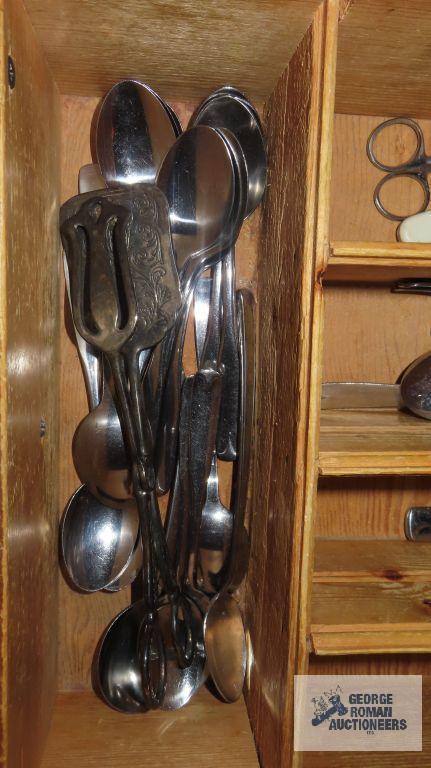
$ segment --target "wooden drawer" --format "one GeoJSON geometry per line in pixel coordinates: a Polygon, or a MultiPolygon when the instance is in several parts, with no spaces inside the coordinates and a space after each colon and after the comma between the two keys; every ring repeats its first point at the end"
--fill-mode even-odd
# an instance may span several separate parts
{"type": "MultiPolygon", "coordinates": [[[[402,538],[400,502],[426,502],[430,480],[431,446],[427,424],[392,412],[380,424],[360,414],[319,413],[321,379],[349,374],[382,380],[427,347],[428,329],[419,327],[428,300],[403,296],[405,313],[397,318],[397,298],[389,293],[389,283],[398,276],[431,274],[431,250],[396,245],[393,228],[374,211],[371,194],[376,179],[364,153],[364,138],[383,116],[399,112],[429,118],[425,95],[429,64],[425,48],[431,22],[421,3],[398,0],[280,0],[270,3],[253,0],[154,0],[92,0],[5,0],[0,15],[2,34],[0,122],[1,170],[0,308],[1,638],[0,765],[9,768],[39,768],[148,765],[209,768],[222,762],[231,768],[300,768],[302,755],[293,751],[293,675],[328,669],[330,655],[339,654],[337,671],[352,670],[365,632],[368,653],[391,654],[380,669],[426,670],[426,655],[431,648],[428,614],[409,602],[428,590],[427,548],[408,550],[402,538]],[[74,429],[86,412],[85,394],[65,303],[58,229],[58,205],[77,192],[77,170],[91,159],[89,139],[93,114],[102,94],[120,77],[139,76],[172,102],[184,125],[201,97],[226,82],[243,89],[260,109],[268,136],[269,182],[262,210],[245,223],[237,248],[237,284],[251,288],[257,297],[258,381],[254,468],[250,492],[251,561],[247,582],[241,594],[248,630],[249,664],[244,700],[227,708],[204,690],[183,711],[124,717],[106,708],[91,690],[91,657],[105,625],[129,602],[129,593],[81,595],[71,590],[59,572],[57,550],[58,518],[77,482],[70,453],[74,429]],[[336,608],[350,591],[358,598],[359,615],[335,622],[336,608]],[[369,547],[363,550],[355,520],[366,492],[369,547]],[[385,588],[391,568],[407,576],[388,604],[385,588]],[[362,337],[378,316],[381,331],[366,345],[362,337]],[[381,612],[366,614],[367,595],[380,600],[381,612]],[[390,52],[405,48],[409,67],[390,52]],[[409,30],[420,18],[422,32],[412,37],[409,30]],[[346,550],[351,553],[352,567],[343,566],[346,550]],[[374,565],[381,560],[388,563],[376,576],[374,565]],[[406,620],[392,618],[400,604],[406,620]],[[366,434],[375,436],[363,450],[366,434]]],[[[335,755],[330,766],[354,766],[348,755],[335,755]]],[[[222,476],[222,493],[228,498],[229,471],[222,476]]]]}

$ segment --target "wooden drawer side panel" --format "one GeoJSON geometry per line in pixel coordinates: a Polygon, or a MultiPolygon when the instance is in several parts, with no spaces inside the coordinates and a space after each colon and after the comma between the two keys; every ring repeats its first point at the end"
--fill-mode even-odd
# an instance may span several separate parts
{"type": "Polygon", "coordinates": [[[320,286],[315,277],[327,236],[327,199],[320,200],[320,189],[326,185],[332,115],[331,90],[324,76],[324,62],[328,62],[328,73],[334,77],[329,40],[335,46],[336,2],[323,4],[267,104],[266,127],[269,145],[269,184],[263,210],[261,246],[258,258],[258,392],[253,501],[252,551],[247,593],[247,618],[250,629],[251,669],[247,702],[262,766],[285,768],[292,765],[293,675],[307,666],[302,634],[303,612],[307,611],[307,597],[312,529],[312,499],[317,484],[316,399],[312,393],[320,367],[320,286]],[[331,106],[326,116],[324,97],[331,106]]]}
{"type": "Polygon", "coordinates": [[[1,309],[1,433],[3,593],[2,620],[2,692],[3,700],[2,765],[8,768],[32,768],[39,765],[50,718],[56,686],[57,621],[58,599],[57,533],[58,383],[58,278],[60,261],[58,236],[59,138],[58,93],[21,1],[9,0],[4,4],[4,32],[2,44],[1,121],[1,309]],[[15,88],[11,88],[7,81],[6,57],[13,57],[16,75],[15,88]],[[46,435],[41,437],[41,419],[46,423],[46,435]]]}

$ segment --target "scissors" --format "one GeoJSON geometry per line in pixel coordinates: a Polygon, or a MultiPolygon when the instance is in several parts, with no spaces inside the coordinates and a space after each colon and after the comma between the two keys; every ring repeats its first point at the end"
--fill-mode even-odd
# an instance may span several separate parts
{"type": "Polygon", "coordinates": [[[424,195],[423,204],[416,213],[420,213],[426,210],[430,201],[430,189],[427,178],[431,171],[431,156],[425,155],[424,137],[421,127],[412,119],[405,117],[398,117],[387,120],[376,127],[368,138],[366,150],[369,160],[375,167],[387,172],[381,181],[376,186],[373,197],[375,206],[384,217],[396,221],[401,221],[411,214],[401,215],[393,214],[385,208],[380,197],[381,191],[385,184],[394,178],[405,177],[412,179],[421,185],[424,195]],[[394,125],[406,125],[413,131],[416,137],[416,148],[411,158],[404,163],[394,166],[389,166],[382,163],[376,158],[374,151],[374,143],[377,136],[387,128],[394,125]]]}

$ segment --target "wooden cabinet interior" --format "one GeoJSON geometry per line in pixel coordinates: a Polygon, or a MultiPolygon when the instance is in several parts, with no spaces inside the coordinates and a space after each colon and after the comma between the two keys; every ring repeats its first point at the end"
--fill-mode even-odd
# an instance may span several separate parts
{"type": "MultiPolygon", "coordinates": [[[[388,114],[408,113],[418,117],[431,147],[431,119],[424,105],[429,63],[426,48],[431,22],[421,3],[396,0],[285,0],[273,4],[245,3],[151,3],[143,17],[137,0],[103,2],[88,4],[59,0],[6,0],[2,11],[1,194],[2,212],[0,321],[2,524],[2,622],[1,767],[39,768],[55,692],[59,693],[42,768],[103,765],[125,768],[144,756],[154,766],[211,766],[222,762],[235,767],[287,768],[360,765],[348,754],[312,759],[292,752],[293,674],[308,671],[428,671],[430,644],[427,545],[416,547],[403,540],[403,515],[409,504],[427,504],[431,480],[431,441],[427,422],[399,412],[325,412],[320,419],[321,378],[392,381],[414,357],[429,349],[428,298],[390,294],[390,282],[407,274],[431,275],[431,248],[396,244],[394,223],[385,221],[373,208],[372,193],[380,174],[367,161],[364,148],[369,131],[388,114]],[[92,115],[103,92],[118,78],[132,75],[142,77],[173,102],[184,124],[203,94],[227,81],[245,90],[257,103],[265,122],[269,148],[269,184],[263,209],[245,224],[237,247],[237,282],[256,293],[259,361],[254,473],[250,503],[252,542],[250,573],[242,598],[249,628],[250,667],[244,701],[227,709],[204,691],[183,713],[153,713],[145,718],[124,717],[106,709],[91,693],[90,668],[95,645],[106,624],[129,600],[128,593],[78,595],[55,573],[57,515],[78,483],[71,459],[71,438],[87,409],[62,282],[59,313],[56,288],[60,262],[57,228],[58,204],[76,193],[79,166],[91,161],[89,138],[92,115]],[[6,56],[14,59],[17,86],[11,91],[6,78],[6,56]],[[393,57],[394,39],[398,49],[415,50],[416,56],[393,57]],[[47,419],[47,435],[39,440],[40,417],[47,419]],[[411,36],[412,24],[420,18],[419,33],[411,36]],[[57,658],[57,610],[59,614],[58,667],[57,658]]],[[[429,725],[424,754],[413,764],[424,768],[431,752],[429,725]]],[[[222,467],[222,494],[228,499],[230,478],[228,468],[222,467]]],[[[414,203],[413,191],[401,194],[399,202],[414,203]]],[[[186,365],[193,370],[193,356],[189,345],[186,365]]]]}

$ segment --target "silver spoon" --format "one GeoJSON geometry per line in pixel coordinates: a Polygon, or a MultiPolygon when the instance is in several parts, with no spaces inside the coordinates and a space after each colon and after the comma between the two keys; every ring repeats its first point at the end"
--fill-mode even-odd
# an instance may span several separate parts
{"type": "MultiPolygon", "coordinates": [[[[173,109],[167,104],[149,87],[136,81],[127,80],[116,84],[105,97],[99,114],[97,126],[97,151],[101,165],[91,164],[82,167],[79,174],[78,187],[80,193],[98,190],[107,186],[115,186],[121,183],[132,183],[154,181],[160,163],[169,147],[181,132],[181,125],[173,109]],[[100,167],[105,177],[101,176],[100,167]]],[[[97,406],[100,400],[101,388],[100,360],[93,349],[76,333],[77,346],[84,377],[90,410],[97,406]]],[[[67,264],[65,264],[66,286],[69,294],[67,264]]]]}
{"type": "Polygon", "coordinates": [[[102,103],[97,122],[96,135],[97,157],[100,168],[108,186],[141,183],[154,183],[158,170],[167,151],[175,140],[179,126],[177,119],[173,120],[173,111],[164,104],[151,88],[137,80],[125,80],[115,84],[107,94],[102,103]]]}
{"type": "MultiPolygon", "coordinates": [[[[209,95],[196,110],[190,121],[190,125],[204,124],[217,128],[223,128],[232,133],[238,141],[243,153],[247,170],[247,199],[244,218],[248,217],[260,203],[266,186],[267,166],[265,144],[261,124],[257,113],[245,96],[239,91],[231,87],[224,87],[209,95]]],[[[223,261],[223,321],[220,356],[220,365],[224,375],[220,417],[217,441],[217,452],[219,457],[228,460],[235,460],[237,452],[237,441],[239,373],[238,343],[235,331],[236,326],[235,311],[235,270],[234,247],[227,251],[223,261]]]]}
{"type": "Polygon", "coordinates": [[[245,677],[247,657],[245,629],[240,608],[232,593],[238,585],[238,573],[245,571],[241,559],[247,554],[241,551],[240,537],[243,525],[247,495],[253,422],[255,377],[253,296],[248,292],[243,290],[237,292],[239,327],[239,338],[241,353],[241,387],[240,412],[239,450],[234,501],[234,522],[232,540],[226,577],[223,589],[212,599],[204,620],[204,639],[209,672],[218,691],[225,701],[234,702],[241,694],[245,677]]]}
{"type": "Polygon", "coordinates": [[[170,204],[172,237],[183,297],[183,306],[174,331],[164,342],[165,348],[166,379],[157,448],[157,474],[160,491],[167,491],[171,486],[175,467],[181,378],[182,374],[182,353],[188,314],[195,280],[204,269],[219,260],[221,252],[231,245],[236,239],[242,219],[245,203],[242,191],[236,183],[236,171],[233,159],[222,133],[206,126],[197,126],[183,133],[165,159],[157,179],[158,186],[165,192],[170,204]]]}
{"type": "Polygon", "coordinates": [[[81,486],[73,495],[66,506],[61,525],[61,549],[64,563],[69,577],[75,586],[84,592],[92,592],[107,588],[121,578],[133,559],[139,530],[139,523],[136,510],[117,510],[105,506],[91,494],[86,486],[81,486]]]}
{"type": "MultiPolygon", "coordinates": [[[[215,581],[224,564],[231,540],[233,519],[230,511],[221,502],[219,495],[217,460],[214,442],[210,448],[212,452],[211,469],[207,480],[205,502],[202,509],[199,536],[200,587],[206,594],[213,594],[218,591],[215,581]]],[[[220,346],[220,311],[222,270],[220,261],[212,270],[213,278],[201,276],[197,282],[194,293],[194,312],[196,351],[199,369],[210,364],[216,369],[220,346]]]]}
{"type": "MultiPolygon", "coordinates": [[[[222,504],[219,496],[218,485],[217,459],[214,446],[214,451],[210,473],[207,483],[205,503],[202,512],[199,541],[199,554],[201,581],[201,587],[207,594],[212,595],[223,587],[226,570],[226,561],[231,543],[233,523],[233,513],[222,504]]],[[[217,359],[220,346],[220,292],[221,266],[220,261],[212,270],[213,278],[202,277],[196,282],[194,308],[196,351],[199,367],[217,359]]],[[[238,569],[236,580],[239,585],[243,579],[247,570],[249,542],[247,531],[243,525],[239,538],[238,555],[243,570],[238,569]]]]}

